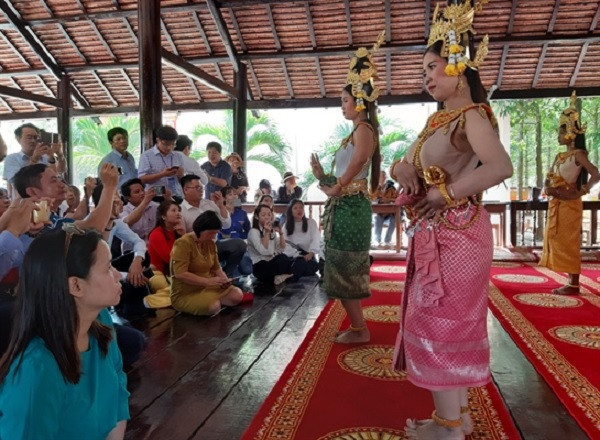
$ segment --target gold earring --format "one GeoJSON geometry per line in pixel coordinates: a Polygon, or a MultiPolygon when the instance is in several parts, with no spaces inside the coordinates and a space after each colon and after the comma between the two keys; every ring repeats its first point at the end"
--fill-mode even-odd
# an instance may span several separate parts
{"type": "Polygon", "coordinates": [[[461,76],[459,76],[458,80],[457,89],[460,95],[462,95],[464,87],[463,77],[461,76]]]}

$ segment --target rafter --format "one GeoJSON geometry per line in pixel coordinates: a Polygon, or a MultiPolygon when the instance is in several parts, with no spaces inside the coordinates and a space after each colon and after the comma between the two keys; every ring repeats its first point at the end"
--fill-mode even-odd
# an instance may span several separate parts
{"type": "Polygon", "coordinates": [[[507,35],[511,35],[513,33],[514,23],[516,12],[518,0],[512,0],[511,10],[508,27],[507,28],[507,35]]]}
{"type": "Polygon", "coordinates": [[[387,53],[385,56],[386,64],[386,93],[387,95],[391,94],[391,54],[387,53]]]}
{"type": "Polygon", "coordinates": [[[425,3],[425,29],[424,40],[428,40],[427,39],[430,32],[431,11],[431,0],[426,0],[425,3]]]}
{"type": "Polygon", "coordinates": [[[589,30],[590,33],[594,31],[595,31],[596,27],[597,27],[599,19],[600,19],[600,7],[598,7],[590,25],[589,30]]]}
{"type": "Polygon", "coordinates": [[[290,98],[294,99],[294,93],[293,89],[285,61],[285,59],[281,59],[281,63],[283,72],[290,97],[290,98]]]}
{"type": "Polygon", "coordinates": [[[344,0],[344,4],[346,23],[348,38],[348,43],[350,46],[353,44],[352,31],[351,20],[350,7],[349,0],[344,0]]]}
{"type": "Polygon", "coordinates": [[[281,45],[280,40],[278,36],[273,17],[271,8],[269,4],[266,4],[265,6],[267,14],[274,40],[275,46],[277,51],[281,51],[281,45]]]}
{"type": "MultiPolygon", "coordinates": [[[[169,104],[173,104],[173,99],[165,84],[163,82],[162,84],[162,90],[163,94],[167,99],[169,103],[169,104]]],[[[163,107],[163,112],[164,110],[164,105],[163,107]]]]}
{"type": "Polygon", "coordinates": [[[587,53],[588,47],[589,47],[589,43],[584,43],[584,44],[581,49],[577,63],[574,71],[572,75],[569,83],[569,87],[574,87],[576,83],[578,75],[584,59],[587,53]]]}
{"type": "Polygon", "coordinates": [[[384,8],[385,10],[385,34],[386,42],[392,41],[391,40],[392,29],[391,26],[391,0],[385,0],[384,8]]]}
{"type": "MultiPolygon", "coordinates": [[[[248,48],[244,41],[235,13],[233,8],[227,8],[238,39],[242,52],[246,52],[248,48]]],[[[247,60],[246,64],[250,72],[254,82],[254,84],[260,96],[262,96],[262,92],[251,61],[247,60]]],[[[249,101],[254,99],[251,88],[248,81],[248,79],[246,76],[246,96],[249,101]]],[[[223,79],[219,67],[217,63],[213,64],[219,76],[223,79]]]]}
{"type": "Polygon", "coordinates": [[[97,82],[98,82],[100,87],[105,93],[113,104],[114,106],[118,106],[119,104],[103,81],[99,76],[97,72],[93,71],[92,70],[92,75],[97,82]]]}
{"type": "MultiPolygon", "coordinates": [[[[256,74],[253,67],[252,63],[248,60],[248,69],[252,78],[255,87],[258,94],[259,99],[263,99],[262,89],[261,88],[256,74]]],[[[248,91],[250,91],[250,87],[247,87],[248,91]]]]}
{"type": "Polygon", "coordinates": [[[313,49],[317,47],[316,37],[312,15],[310,10],[310,6],[308,1],[304,2],[306,12],[307,20],[309,35],[313,49]]]}
{"type": "Polygon", "coordinates": [[[13,88],[1,85],[0,86],[0,95],[19,99],[27,101],[34,103],[40,103],[56,107],[60,107],[61,103],[58,99],[49,97],[44,95],[40,95],[25,91],[18,88],[13,88]]]}
{"type": "Polygon", "coordinates": [[[555,0],[555,4],[554,6],[552,15],[548,26],[547,31],[548,35],[553,33],[559,9],[561,0],[555,0]]]}
{"type": "Polygon", "coordinates": [[[538,83],[539,79],[543,66],[544,61],[545,61],[546,54],[548,47],[548,43],[544,44],[540,55],[534,76],[534,78],[532,84],[532,88],[536,88],[538,83]]]}
{"type": "Polygon", "coordinates": [[[320,92],[322,97],[326,97],[326,91],[322,74],[320,62],[318,57],[315,57],[315,62],[320,92]]]}
{"type": "Polygon", "coordinates": [[[224,45],[230,61],[236,73],[239,69],[239,63],[235,47],[232,41],[223,17],[219,8],[219,7],[214,0],[206,0],[206,5],[207,5],[211,16],[217,28],[217,30],[224,45]]]}
{"type": "MultiPolygon", "coordinates": [[[[12,84],[14,89],[21,90],[23,89],[21,87],[14,78],[9,78],[10,83],[12,84]]],[[[27,100],[27,102],[36,110],[34,111],[39,111],[39,107],[36,105],[35,101],[31,100],[27,100]]]]}
{"type": "Polygon", "coordinates": [[[504,46],[503,50],[497,79],[496,84],[497,88],[500,89],[502,81],[507,58],[509,50],[509,46],[508,44],[504,46]]]}
{"type": "Polygon", "coordinates": [[[130,87],[135,96],[139,99],[139,93],[136,87],[131,78],[128,74],[124,69],[119,70],[122,74],[125,80],[130,87]]]}

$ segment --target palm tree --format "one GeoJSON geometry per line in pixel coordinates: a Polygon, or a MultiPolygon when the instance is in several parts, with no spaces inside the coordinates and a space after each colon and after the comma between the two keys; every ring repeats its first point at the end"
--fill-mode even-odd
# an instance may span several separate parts
{"type": "Polygon", "coordinates": [[[103,157],[107,155],[112,149],[107,137],[107,132],[112,128],[117,127],[121,127],[127,130],[129,135],[129,146],[128,150],[134,157],[136,163],[139,163],[140,150],[140,128],[139,117],[112,116],[107,118],[102,118],[102,124],[98,124],[90,118],[84,118],[76,119],[72,127],[73,163],[74,171],[73,178],[74,184],[82,184],[86,176],[96,176],[98,165],[103,157]]]}
{"type": "MultiPolygon", "coordinates": [[[[273,166],[282,175],[288,168],[289,156],[291,151],[291,147],[279,132],[276,123],[270,119],[266,113],[262,113],[258,118],[248,111],[247,116],[247,160],[265,163],[273,166]]],[[[192,138],[195,142],[200,136],[208,135],[217,139],[223,147],[223,156],[233,151],[233,111],[227,110],[224,119],[220,124],[198,124],[192,131],[192,138]]],[[[206,150],[196,151],[191,154],[193,158],[198,159],[206,156],[206,150]]]]}

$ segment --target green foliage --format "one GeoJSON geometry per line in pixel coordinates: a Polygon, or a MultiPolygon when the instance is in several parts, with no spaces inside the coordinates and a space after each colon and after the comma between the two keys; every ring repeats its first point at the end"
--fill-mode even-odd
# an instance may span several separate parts
{"type": "Polygon", "coordinates": [[[83,118],[75,119],[72,125],[73,165],[75,173],[73,177],[73,181],[75,185],[81,185],[86,176],[97,176],[97,169],[101,159],[111,151],[111,146],[107,138],[107,132],[112,128],[117,127],[121,127],[127,130],[129,134],[129,146],[128,150],[134,157],[137,165],[139,163],[140,149],[140,142],[139,117],[112,116],[105,118],[101,118],[102,124],[98,124],[90,118],[83,118]]]}
{"type": "MultiPolygon", "coordinates": [[[[249,111],[247,117],[247,151],[246,160],[251,161],[258,161],[272,165],[282,174],[289,168],[289,158],[291,151],[291,147],[278,131],[277,124],[269,118],[268,114],[263,113],[257,118],[249,111]]],[[[200,124],[194,127],[191,136],[195,142],[200,136],[210,136],[216,139],[223,147],[222,156],[224,157],[233,151],[233,112],[228,110],[220,123],[214,124],[200,124]]],[[[206,156],[206,151],[194,151],[192,157],[198,159],[206,156]]]]}

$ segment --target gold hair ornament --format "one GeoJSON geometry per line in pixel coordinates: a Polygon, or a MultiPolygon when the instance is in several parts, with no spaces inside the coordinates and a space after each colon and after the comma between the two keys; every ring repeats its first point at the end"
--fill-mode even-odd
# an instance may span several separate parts
{"type": "Polygon", "coordinates": [[[576,107],[576,99],[577,101],[576,91],[574,90],[571,95],[569,107],[562,112],[559,118],[559,127],[566,126],[566,132],[565,139],[572,142],[578,134],[585,134],[587,128],[587,124],[581,124],[580,115],[576,107]]]}
{"type": "Polygon", "coordinates": [[[446,76],[457,76],[463,73],[468,66],[474,69],[479,68],[488,52],[488,48],[489,40],[487,34],[480,43],[473,61],[466,54],[466,44],[462,44],[464,38],[468,44],[468,38],[465,34],[470,33],[474,35],[473,20],[475,13],[480,12],[482,8],[489,0],[476,0],[474,6],[471,6],[471,0],[468,0],[459,5],[452,5],[446,6],[442,12],[439,11],[439,3],[436,5],[427,46],[430,47],[438,41],[442,41],[441,56],[448,59],[448,64],[445,69],[446,76]]]}
{"type": "Polygon", "coordinates": [[[384,42],[385,31],[381,31],[376,41],[370,50],[364,47],[361,47],[355,51],[354,55],[350,62],[346,83],[352,85],[352,93],[356,103],[355,110],[359,112],[365,109],[364,101],[373,102],[377,100],[379,96],[379,88],[375,85],[374,80],[377,79],[377,67],[373,60],[373,56],[375,53],[384,42]],[[371,92],[369,93],[364,86],[370,83],[371,92]]]}

